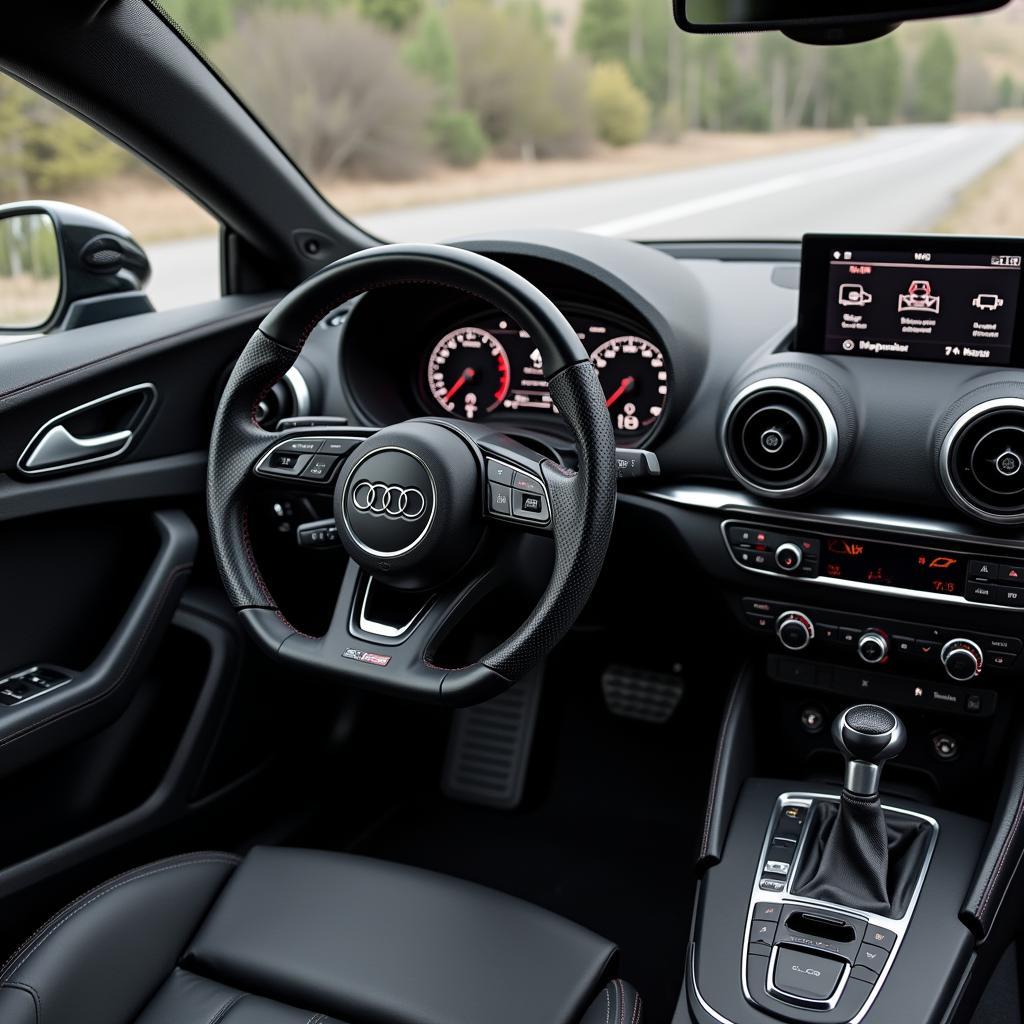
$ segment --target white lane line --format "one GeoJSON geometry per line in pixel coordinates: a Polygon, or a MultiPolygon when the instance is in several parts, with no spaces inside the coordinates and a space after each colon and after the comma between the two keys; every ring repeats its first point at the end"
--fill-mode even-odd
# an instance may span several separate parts
{"type": "Polygon", "coordinates": [[[601,235],[622,235],[662,223],[683,219],[711,211],[826,181],[874,170],[894,164],[916,159],[934,150],[945,148],[961,141],[968,132],[967,128],[955,128],[923,142],[908,143],[890,151],[844,161],[834,162],[821,167],[790,173],[748,185],[593,225],[581,230],[601,235]]]}

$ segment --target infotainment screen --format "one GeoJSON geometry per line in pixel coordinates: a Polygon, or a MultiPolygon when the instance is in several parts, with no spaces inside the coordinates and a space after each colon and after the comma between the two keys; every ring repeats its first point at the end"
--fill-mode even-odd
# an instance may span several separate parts
{"type": "Polygon", "coordinates": [[[804,240],[801,282],[799,349],[841,355],[999,365],[1018,364],[1016,344],[1024,244],[1019,240],[913,236],[845,236],[807,235],[804,240]]]}

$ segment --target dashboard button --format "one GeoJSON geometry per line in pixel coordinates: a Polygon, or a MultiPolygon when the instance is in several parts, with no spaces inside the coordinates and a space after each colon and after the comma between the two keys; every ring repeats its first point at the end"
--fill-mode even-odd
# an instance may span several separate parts
{"type": "Polygon", "coordinates": [[[732,525],[727,529],[730,544],[744,546],[768,546],[770,534],[759,528],[732,525]]]}
{"type": "Polygon", "coordinates": [[[534,478],[519,472],[516,472],[513,477],[512,487],[517,490],[527,491],[534,494],[544,494],[544,489],[540,482],[534,478]]]}
{"type": "Polygon", "coordinates": [[[767,615],[777,615],[782,606],[769,601],[759,599],[743,598],[742,605],[745,611],[750,612],[755,612],[767,615]]]}
{"type": "Polygon", "coordinates": [[[755,920],[751,925],[749,939],[750,943],[759,943],[770,947],[773,945],[778,925],[776,921],[761,921],[755,920]]]}
{"type": "Polygon", "coordinates": [[[773,982],[776,989],[791,996],[823,1002],[828,1000],[836,989],[844,967],[843,961],[809,952],[780,947],[777,952],[773,982]]]}
{"type": "Polygon", "coordinates": [[[1003,668],[1008,668],[1012,666],[1016,660],[1016,655],[992,652],[986,657],[986,664],[992,667],[1003,668]]]}
{"type": "Polygon", "coordinates": [[[772,631],[774,628],[774,616],[762,614],[757,612],[746,612],[746,618],[748,625],[756,629],[764,631],[772,631]]]}
{"type": "Polygon", "coordinates": [[[869,968],[879,974],[883,968],[888,957],[888,951],[883,948],[864,943],[861,947],[856,959],[855,965],[869,968]]]}
{"type": "Polygon", "coordinates": [[[936,657],[940,649],[940,643],[935,640],[917,640],[916,645],[915,652],[917,656],[924,657],[936,657]]]}
{"type": "Polygon", "coordinates": [[[991,603],[998,603],[996,597],[997,593],[1001,588],[993,584],[985,583],[969,582],[966,587],[966,597],[970,600],[991,603]]]}
{"type": "Polygon", "coordinates": [[[816,623],[815,626],[817,633],[823,640],[833,642],[837,641],[838,628],[836,625],[824,623],[816,623]]]}
{"type": "Polygon", "coordinates": [[[870,926],[866,931],[863,941],[868,944],[881,947],[887,951],[891,951],[895,943],[896,935],[890,930],[878,927],[870,926]]]}
{"type": "Polygon", "coordinates": [[[1000,653],[1016,654],[1020,652],[1022,646],[1022,642],[1019,638],[992,636],[986,636],[981,641],[981,645],[984,650],[996,653],[1000,653]]]}
{"type": "Polygon", "coordinates": [[[1000,569],[999,563],[990,561],[972,560],[968,562],[968,577],[973,580],[994,580],[998,578],[1000,569]]]}
{"type": "Polygon", "coordinates": [[[1015,607],[1024,606],[1024,591],[1018,586],[1002,586],[993,588],[996,592],[995,599],[997,604],[1015,607]]]}
{"type": "Polygon", "coordinates": [[[894,636],[892,639],[892,646],[894,651],[899,654],[906,655],[911,655],[915,653],[916,639],[904,636],[894,636]]]}
{"type": "Polygon", "coordinates": [[[762,902],[755,905],[754,914],[753,916],[755,921],[760,921],[777,922],[780,918],[783,908],[783,904],[762,902]]]}
{"type": "Polygon", "coordinates": [[[999,579],[1003,582],[1018,585],[1024,585],[1024,566],[1020,565],[1004,564],[1000,564],[999,569],[999,579]]]}
{"type": "Polygon", "coordinates": [[[512,483],[514,472],[512,467],[492,459],[487,459],[487,474],[489,480],[510,487],[512,483]]]}
{"type": "Polygon", "coordinates": [[[491,511],[504,516],[512,516],[512,487],[492,482],[489,485],[489,506],[491,511]]]}
{"type": "Polygon", "coordinates": [[[337,456],[319,454],[312,457],[301,474],[303,479],[325,480],[329,478],[338,460],[337,456]]]}
{"type": "Polygon", "coordinates": [[[858,643],[861,635],[861,631],[858,627],[844,626],[839,626],[835,638],[838,643],[845,645],[854,645],[858,643]]]}

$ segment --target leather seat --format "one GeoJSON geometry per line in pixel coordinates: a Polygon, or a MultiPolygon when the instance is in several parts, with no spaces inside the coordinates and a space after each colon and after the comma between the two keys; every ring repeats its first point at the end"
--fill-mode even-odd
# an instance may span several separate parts
{"type": "Polygon", "coordinates": [[[197,853],[157,862],[112,879],[65,908],[16,951],[0,971],[0,1020],[7,1024],[374,1024],[638,1024],[642,1015],[637,993],[611,974],[617,952],[613,944],[574,924],[524,902],[475,885],[425,871],[361,857],[304,850],[257,848],[242,860],[222,853],[197,853]]]}

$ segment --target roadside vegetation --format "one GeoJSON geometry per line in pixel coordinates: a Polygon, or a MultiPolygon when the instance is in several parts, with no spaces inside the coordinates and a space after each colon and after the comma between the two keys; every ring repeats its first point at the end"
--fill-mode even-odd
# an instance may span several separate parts
{"type": "MultiPolygon", "coordinates": [[[[958,22],[956,35],[942,24],[915,24],[876,42],[833,50],[795,45],[781,36],[693,37],[671,28],[668,0],[163,0],[164,9],[324,192],[354,211],[665,170],[709,162],[706,152],[726,160],[834,140],[837,132],[912,122],[935,122],[1024,106],[1022,56],[1007,39],[1024,35],[1023,0],[996,16],[958,22]]],[[[103,211],[132,225],[128,210],[144,215],[164,186],[127,154],[76,119],[9,79],[0,78],[0,200],[40,196],[79,200],[101,194],[109,201],[103,211]]],[[[186,218],[152,216],[147,238],[192,234],[213,224],[196,212],[186,218]]]]}

